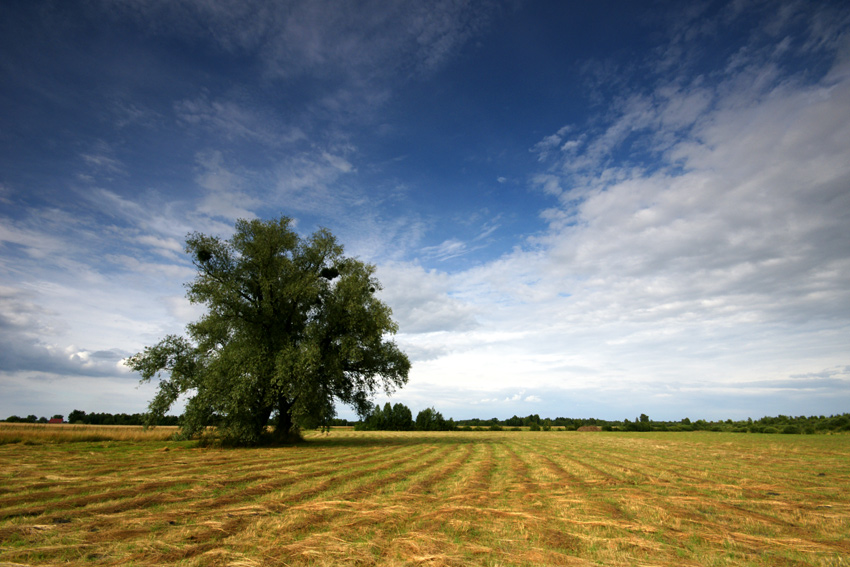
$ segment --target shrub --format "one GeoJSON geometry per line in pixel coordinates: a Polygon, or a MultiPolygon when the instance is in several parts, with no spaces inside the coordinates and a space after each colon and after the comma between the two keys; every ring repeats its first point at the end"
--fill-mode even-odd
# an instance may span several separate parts
{"type": "Polygon", "coordinates": [[[536,422],[531,422],[529,425],[529,430],[532,431],[540,431],[541,429],[540,425],[536,422]]]}

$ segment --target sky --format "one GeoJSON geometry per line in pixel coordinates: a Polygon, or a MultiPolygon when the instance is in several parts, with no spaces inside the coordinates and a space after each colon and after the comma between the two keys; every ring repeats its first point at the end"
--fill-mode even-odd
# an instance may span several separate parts
{"type": "MultiPolygon", "coordinates": [[[[768,415],[828,415],[850,411],[850,11],[844,3],[801,0],[535,2],[455,0],[297,1],[211,0],[5,1],[0,19],[0,416],[144,411],[155,390],[121,361],[200,317],[204,307],[188,303],[184,286],[196,273],[182,248],[192,231],[229,238],[236,219],[291,217],[303,237],[324,226],[339,238],[347,254],[373,264],[400,329],[395,339],[413,363],[407,386],[375,402],[403,402],[415,412],[430,406],[455,419],[525,416],[631,419],[643,412],[655,420],[756,418],[768,415]]],[[[354,419],[354,411],[340,405],[339,416],[354,419]]]]}

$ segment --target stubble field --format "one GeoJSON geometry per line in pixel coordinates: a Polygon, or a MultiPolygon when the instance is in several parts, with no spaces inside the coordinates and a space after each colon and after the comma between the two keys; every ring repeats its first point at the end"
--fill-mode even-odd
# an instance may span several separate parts
{"type": "Polygon", "coordinates": [[[0,445],[0,565],[393,565],[659,565],[850,566],[850,436],[773,436],[709,433],[456,432],[442,433],[332,431],[330,435],[309,434],[307,443],[294,447],[247,449],[204,449],[164,440],[165,427],[146,433],[131,428],[110,437],[96,428],[88,428],[92,439],[58,442],[43,436],[0,445]]]}

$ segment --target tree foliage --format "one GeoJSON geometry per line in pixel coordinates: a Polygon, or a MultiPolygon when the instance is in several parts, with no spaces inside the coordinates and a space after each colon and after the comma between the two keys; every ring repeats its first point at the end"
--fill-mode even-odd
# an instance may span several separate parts
{"type": "Polygon", "coordinates": [[[229,241],[195,232],[188,237],[186,249],[199,273],[187,286],[190,301],[207,306],[207,314],[187,327],[188,337],[170,335],[127,360],[130,367],[142,375],[142,383],[160,376],[159,389],[148,408],[151,421],[163,415],[183,395],[188,395],[182,426],[185,436],[197,435],[210,425],[217,425],[225,437],[236,444],[257,444],[272,416],[275,436],[285,439],[293,425],[310,426],[329,425],[335,414],[335,399],[352,406],[363,416],[371,409],[370,397],[381,388],[389,393],[406,383],[410,364],[406,356],[388,336],[398,331],[388,306],[374,296],[381,285],[374,276],[374,266],[343,255],[343,248],[325,228],[304,239],[291,229],[291,219],[284,217],[269,222],[237,220],[235,234],[229,241]]]}
{"type": "Polygon", "coordinates": [[[422,431],[448,431],[456,429],[453,419],[445,420],[441,413],[432,407],[421,410],[417,415],[415,422],[415,429],[422,431]]]}
{"type": "Polygon", "coordinates": [[[382,408],[377,404],[372,411],[366,415],[361,424],[357,426],[357,430],[377,430],[408,431],[414,429],[414,424],[411,411],[408,407],[401,403],[397,403],[392,406],[388,401],[382,408]]]}

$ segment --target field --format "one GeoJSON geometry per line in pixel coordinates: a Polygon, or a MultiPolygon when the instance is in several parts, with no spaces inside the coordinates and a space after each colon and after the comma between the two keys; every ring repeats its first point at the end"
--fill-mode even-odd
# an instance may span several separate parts
{"type": "Polygon", "coordinates": [[[91,428],[78,430],[73,440],[71,426],[53,426],[56,430],[0,429],[0,565],[324,565],[655,565],[850,566],[850,435],[789,436],[698,433],[473,432],[415,433],[332,431],[330,435],[308,434],[309,443],[293,447],[249,449],[201,449],[191,443],[166,441],[169,429],[91,428]]]}

